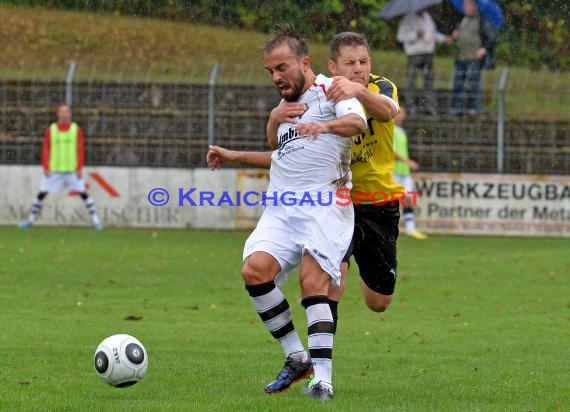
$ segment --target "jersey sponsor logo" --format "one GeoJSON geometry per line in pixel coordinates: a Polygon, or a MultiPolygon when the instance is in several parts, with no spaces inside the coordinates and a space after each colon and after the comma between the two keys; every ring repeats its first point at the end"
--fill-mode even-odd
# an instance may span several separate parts
{"type": "Polygon", "coordinates": [[[286,144],[290,142],[301,138],[301,137],[298,133],[294,127],[290,127],[288,131],[279,135],[278,140],[278,151],[282,150],[285,145],[286,144]]]}
{"type": "Polygon", "coordinates": [[[373,124],[374,120],[371,116],[367,120],[368,129],[365,132],[355,136],[353,140],[355,147],[359,147],[359,152],[353,154],[351,161],[351,165],[358,163],[367,163],[373,156],[375,152],[375,145],[379,142],[375,135],[375,132],[373,124]],[[373,138],[372,140],[368,138],[373,138]]]}
{"type": "Polygon", "coordinates": [[[373,156],[374,152],[372,148],[365,151],[358,153],[359,154],[352,159],[351,160],[351,165],[353,165],[356,163],[366,163],[373,156]]]}
{"type": "Polygon", "coordinates": [[[354,144],[356,145],[360,145],[366,136],[369,131],[369,136],[374,136],[375,134],[373,123],[374,119],[370,116],[367,120],[367,122],[368,130],[358,135],[354,138],[354,144]]]}
{"type": "Polygon", "coordinates": [[[301,139],[301,137],[294,127],[290,127],[288,131],[278,136],[277,160],[282,159],[285,155],[305,148],[302,145],[291,144],[295,141],[301,139]]]}

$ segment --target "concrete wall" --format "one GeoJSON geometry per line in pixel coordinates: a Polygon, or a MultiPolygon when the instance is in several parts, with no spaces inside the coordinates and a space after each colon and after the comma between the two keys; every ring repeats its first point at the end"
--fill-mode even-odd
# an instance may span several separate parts
{"type": "MultiPolygon", "coordinates": [[[[105,226],[143,228],[252,229],[263,212],[263,207],[256,203],[262,199],[260,193],[266,190],[268,182],[267,170],[226,169],[213,172],[207,169],[124,168],[98,167],[86,169],[84,173],[89,192],[95,200],[99,214],[105,226]]],[[[416,190],[423,192],[417,198],[416,208],[418,228],[430,233],[474,235],[529,236],[570,237],[570,176],[451,174],[417,173],[415,177],[416,190]]],[[[33,199],[38,190],[42,173],[39,166],[0,166],[0,225],[15,225],[27,216],[33,199]]],[[[90,226],[91,222],[81,199],[76,195],[65,193],[49,194],[44,203],[43,213],[36,225],[90,226]]],[[[384,199],[381,195],[374,198],[380,202],[384,199]]]]}

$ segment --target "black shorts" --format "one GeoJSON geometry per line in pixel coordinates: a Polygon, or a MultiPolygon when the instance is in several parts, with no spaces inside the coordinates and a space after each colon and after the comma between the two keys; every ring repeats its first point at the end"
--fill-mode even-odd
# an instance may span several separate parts
{"type": "Polygon", "coordinates": [[[395,202],[393,206],[388,203],[382,206],[370,205],[364,205],[354,206],[355,216],[355,224],[353,237],[349,248],[343,260],[348,263],[352,254],[358,266],[360,275],[365,284],[374,291],[384,295],[390,295],[394,293],[397,274],[396,244],[399,233],[399,220],[400,216],[399,203],[395,202]]]}

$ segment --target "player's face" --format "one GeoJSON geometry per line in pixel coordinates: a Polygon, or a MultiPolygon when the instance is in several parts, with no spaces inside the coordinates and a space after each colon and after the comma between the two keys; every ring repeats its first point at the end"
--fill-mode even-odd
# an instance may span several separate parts
{"type": "Polygon", "coordinates": [[[71,110],[69,106],[63,105],[58,108],[57,113],[57,118],[59,123],[69,123],[71,120],[71,110]]]}
{"type": "Polygon", "coordinates": [[[297,101],[304,91],[306,80],[306,73],[310,65],[310,61],[308,57],[298,58],[288,45],[281,45],[265,55],[265,68],[271,76],[272,81],[277,88],[281,96],[287,101],[297,101]]]}
{"type": "Polygon", "coordinates": [[[361,84],[365,86],[368,84],[370,71],[371,71],[371,58],[366,47],[360,45],[358,46],[341,46],[339,49],[339,55],[336,61],[329,60],[329,69],[334,76],[344,76],[350,80],[361,84]]]}

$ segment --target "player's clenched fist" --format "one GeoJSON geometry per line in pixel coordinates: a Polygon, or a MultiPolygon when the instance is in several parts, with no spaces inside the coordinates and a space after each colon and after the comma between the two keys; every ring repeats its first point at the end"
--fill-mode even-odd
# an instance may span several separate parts
{"type": "Polygon", "coordinates": [[[328,100],[335,102],[348,99],[357,97],[363,86],[358,83],[352,81],[342,76],[335,76],[332,84],[327,92],[327,96],[328,100]]]}

